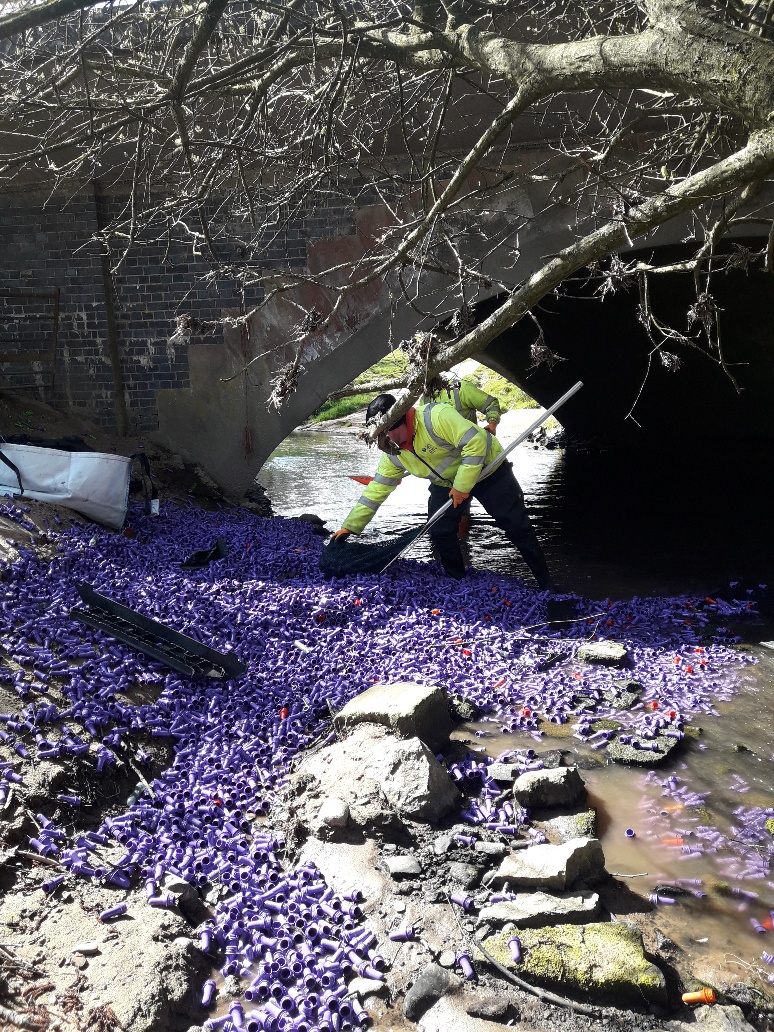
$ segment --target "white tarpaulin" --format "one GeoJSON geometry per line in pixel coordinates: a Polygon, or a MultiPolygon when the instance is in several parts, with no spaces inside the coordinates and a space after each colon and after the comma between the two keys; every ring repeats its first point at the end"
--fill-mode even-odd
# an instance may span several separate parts
{"type": "Polygon", "coordinates": [[[17,478],[13,470],[0,460],[0,494],[32,499],[71,508],[99,523],[117,530],[122,529],[127,509],[132,458],[105,453],[87,452],[72,452],[38,446],[0,443],[0,451],[18,468],[23,489],[21,495],[17,478]]]}

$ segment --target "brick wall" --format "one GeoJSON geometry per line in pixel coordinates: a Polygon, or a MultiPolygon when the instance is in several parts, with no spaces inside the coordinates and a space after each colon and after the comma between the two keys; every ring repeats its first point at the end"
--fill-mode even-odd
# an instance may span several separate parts
{"type": "MultiPolygon", "coordinates": [[[[68,198],[31,192],[0,195],[0,290],[47,292],[60,289],[60,309],[56,360],[51,388],[51,368],[44,363],[0,363],[0,389],[35,382],[40,398],[111,428],[115,426],[113,374],[109,359],[105,295],[101,256],[94,239],[104,221],[124,207],[122,198],[102,197],[99,206],[91,190],[68,198]]],[[[210,267],[193,255],[190,244],[161,235],[139,243],[114,275],[116,326],[130,430],[148,430],[157,426],[155,390],[188,386],[188,343],[172,339],[176,317],[187,314],[200,322],[218,321],[223,310],[240,308],[239,285],[232,279],[205,279],[210,267]]],[[[309,206],[270,241],[267,233],[262,254],[256,252],[252,262],[260,269],[305,265],[307,238],[354,233],[354,204],[345,196],[326,195],[316,206],[309,206]]],[[[39,352],[50,347],[52,303],[43,298],[0,297],[0,354],[39,352]]],[[[251,261],[249,249],[238,251],[239,224],[229,226],[237,242],[224,248],[223,259],[239,256],[251,261]]],[[[223,343],[219,327],[214,333],[190,338],[194,342],[223,343]]],[[[260,299],[260,287],[249,289],[244,300],[248,307],[260,299]]]]}

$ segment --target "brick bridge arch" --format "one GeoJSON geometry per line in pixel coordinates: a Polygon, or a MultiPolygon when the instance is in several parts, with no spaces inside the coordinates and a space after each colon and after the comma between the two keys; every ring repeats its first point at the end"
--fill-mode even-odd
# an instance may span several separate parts
{"type": "MultiPolygon", "coordinates": [[[[600,302],[580,277],[560,297],[549,297],[541,305],[540,320],[549,347],[565,360],[531,369],[530,346],[536,335],[534,323],[527,318],[501,335],[476,357],[524,389],[541,404],[549,404],[579,378],[586,386],[562,409],[561,420],[568,429],[585,436],[611,432],[620,442],[652,444],[679,434],[693,437],[738,436],[774,437],[774,410],[769,401],[774,380],[774,330],[769,317],[774,299],[774,276],[735,271],[718,287],[727,359],[744,392],[737,393],[730,377],[706,356],[683,349],[685,367],[676,374],[647,356],[652,347],[636,319],[637,291],[632,287],[600,302]],[[625,419],[636,398],[633,419],[625,419]]],[[[298,387],[278,411],[266,406],[272,379],[294,353],[288,342],[297,331],[304,311],[330,312],[331,294],[309,282],[277,296],[251,318],[246,328],[225,329],[223,344],[194,344],[189,347],[190,388],[158,391],[159,438],[189,461],[200,463],[228,494],[241,497],[273,450],[333,394],[388,353],[391,345],[433,325],[380,281],[350,295],[327,330],[312,338],[308,362],[298,378],[298,387]]],[[[518,230],[519,257],[515,272],[522,279],[577,237],[576,213],[519,186],[502,203],[501,211],[484,214],[468,243],[470,260],[477,260],[490,239],[506,239],[518,230]]],[[[389,222],[387,209],[377,205],[357,211],[355,234],[307,242],[307,271],[313,275],[361,259],[389,222]]],[[[653,303],[662,319],[685,330],[691,277],[671,275],[653,278],[653,303]]],[[[658,251],[670,258],[688,255],[692,226],[686,218],[668,223],[635,249],[649,257],[658,251]]],[[[513,251],[503,245],[486,256],[480,269],[495,280],[503,270],[513,279],[513,251]]],[[[423,310],[441,310],[446,284],[426,276],[421,282],[423,310]]],[[[477,312],[484,317],[499,301],[483,292],[476,301],[477,312]]]]}

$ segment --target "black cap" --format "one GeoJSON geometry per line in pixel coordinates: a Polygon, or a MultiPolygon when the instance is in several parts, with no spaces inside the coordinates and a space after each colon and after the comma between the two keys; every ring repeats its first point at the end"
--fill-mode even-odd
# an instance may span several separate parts
{"type": "MultiPolygon", "coordinates": [[[[373,399],[369,404],[366,411],[366,424],[367,426],[377,422],[396,404],[396,399],[393,395],[387,394],[380,394],[373,399]]],[[[405,414],[387,429],[391,431],[405,422],[405,414]]]]}

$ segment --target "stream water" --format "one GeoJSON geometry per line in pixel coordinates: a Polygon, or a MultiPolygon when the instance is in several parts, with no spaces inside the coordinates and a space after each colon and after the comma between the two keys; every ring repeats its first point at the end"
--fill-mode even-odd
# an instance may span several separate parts
{"type": "MultiPolygon", "coordinates": [[[[510,457],[555,578],[564,590],[594,599],[713,594],[729,580],[774,585],[771,519],[774,478],[770,455],[717,449],[703,455],[675,448],[631,456],[593,451],[535,448],[523,443],[510,457]]],[[[739,647],[758,661],[740,671],[733,700],[717,703],[717,716],[702,716],[702,742],[653,774],[614,765],[583,771],[610,871],[626,875],[628,889],[644,898],[660,883],[683,879],[699,880],[706,897],[679,897],[676,906],[658,906],[657,926],[688,952],[700,971],[724,971],[727,981],[754,979],[761,989],[774,995],[762,951],[774,952],[774,881],[767,870],[742,871],[722,848],[700,854],[691,848],[703,826],[712,825],[731,841],[738,832],[737,807],[774,807],[771,785],[774,735],[770,713],[774,688],[774,649],[761,644],[774,638],[774,624],[764,614],[735,629],[743,637],[739,647]],[[663,781],[670,776],[705,796],[703,810],[688,809],[663,796],[663,781]],[[764,929],[756,933],[751,917],[764,929]]],[[[258,475],[280,517],[317,513],[332,531],[340,525],[363,488],[349,476],[373,474],[378,457],[349,431],[302,431],[294,432],[270,458],[258,475]]],[[[381,508],[362,540],[379,541],[426,519],[427,484],[410,476],[381,508]]],[[[526,577],[528,572],[498,530],[474,501],[470,550],[473,566],[526,577]]],[[[472,746],[495,756],[506,750],[536,746],[531,737],[496,733],[491,723],[465,729],[472,746]],[[488,729],[485,738],[472,733],[488,729]]],[[[505,443],[533,420],[534,411],[507,414],[499,436],[505,443]]],[[[571,738],[560,742],[544,739],[538,749],[566,748],[580,752],[585,746],[571,738]]],[[[424,538],[410,552],[419,561],[433,561],[424,538]]]]}

